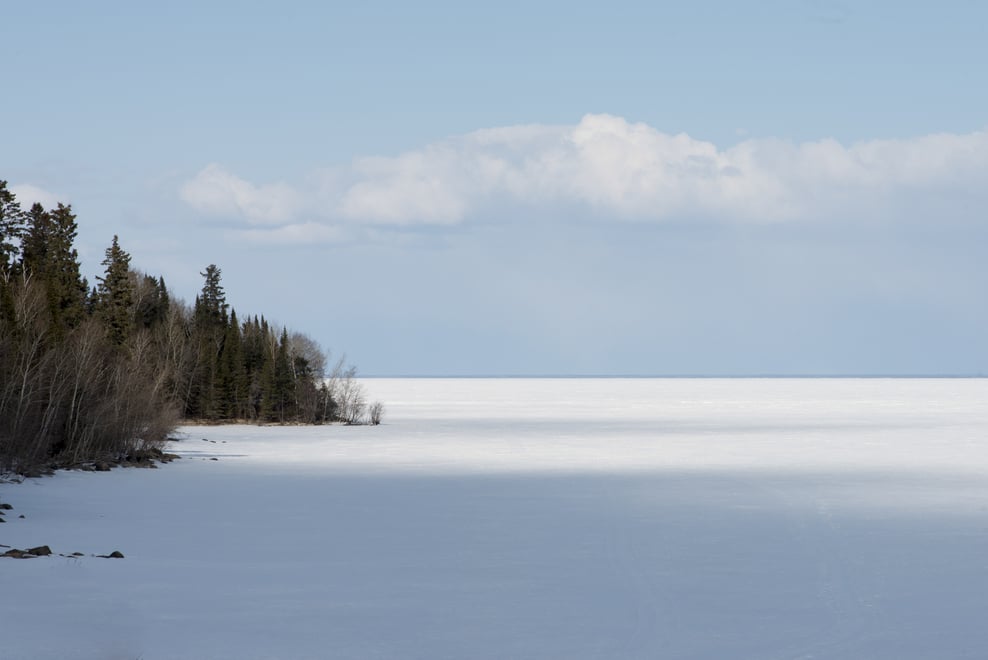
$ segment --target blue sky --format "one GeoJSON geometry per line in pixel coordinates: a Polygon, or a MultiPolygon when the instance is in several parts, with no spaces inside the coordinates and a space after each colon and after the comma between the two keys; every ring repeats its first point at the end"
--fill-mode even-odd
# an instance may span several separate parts
{"type": "Polygon", "coordinates": [[[209,262],[221,266],[230,299],[241,314],[257,312],[304,331],[369,374],[975,374],[988,373],[988,120],[984,62],[988,61],[988,8],[979,2],[791,2],[527,2],[471,3],[170,2],[9,3],[0,10],[0,52],[4,89],[0,174],[25,200],[72,202],[80,220],[80,249],[91,280],[114,233],[138,267],[164,276],[176,293],[191,301],[209,262]]]}

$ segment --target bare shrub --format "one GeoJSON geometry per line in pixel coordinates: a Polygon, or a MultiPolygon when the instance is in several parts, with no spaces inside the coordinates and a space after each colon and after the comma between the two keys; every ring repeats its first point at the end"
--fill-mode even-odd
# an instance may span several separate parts
{"type": "Polygon", "coordinates": [[[384,406],[382,402],[377,401],[368,406],[368,420],[371,425],[380,425],[384,411],[384,406]]]}

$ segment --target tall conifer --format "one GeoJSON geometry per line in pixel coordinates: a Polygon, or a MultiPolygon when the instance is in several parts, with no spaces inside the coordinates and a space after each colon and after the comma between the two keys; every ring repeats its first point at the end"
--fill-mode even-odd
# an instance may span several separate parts
{"type": "Polygon", "coordinates": [[[13,265],[18,249],[19,242],[22,235],[24,223],[24,215],[12,191],[8,190],[6,181],[0,179],[0,274],[8,270],[13,265]]]}
{"type": "Polygon", "coordinates": [[[118,236],[114,235],[111,246],[106,249],[102,264],[105,269],[103,277],[97,277],[98,285],[98,297],[97,309],[108,336],[114,344],[121,345],[134,329],[134,287],[129,266],[131,258],[129,254],[119,246],[118,236]]]}

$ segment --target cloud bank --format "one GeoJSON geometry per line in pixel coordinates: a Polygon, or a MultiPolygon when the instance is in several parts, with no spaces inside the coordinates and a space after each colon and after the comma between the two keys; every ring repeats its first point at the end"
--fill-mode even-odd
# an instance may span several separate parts
{"type": "Polygon", "coordinates": [[[555,209],[579,208],[605,221],[665,222],[698,219],[719,222],[765,223],[805,221],[842,215],[888,216],[908,210],[917,199],[934,200],[944,213],[957,211],[948,201],[952,196],[986,198],[988,192],[988,133],[938,134],[908,139],[876,140],[844,145],[832,139],[795,143],[779,139],[748,139],[726,149],[684,134],[673,135],[611,114],[586,115],[578,124],[569,126],[524,125],[480,130],[395,156],[357,158],[349,167],[325,172],[300,183],[253,184],[212,163],[181,187],[181,198],[200,213],[247,222],[254,238],[276,230],[282,240],[326,239],[338,235],[326,227],[445,226],[468,222],[491,208],[530,208],[550,217],[555,209]]]}
{"type": "Polygon", "coordinates": [[[219,216],[241,217],[251,224],[268,225],[279,225],[290,221],[302,207],[302,195],[288,184],[278,183],[258,186],[244,180],[215,164],[210,164],[198,173],[195,178],[185,183],[180,190],[181,199],[203,213],[219,216]]]}
{"type": "Polygon", "coordinates": [[[54,208],[61,201],[56,194],[50,192],[40,187],[30,184],[12,184],[8,187],[15,196],[22,209],[27,210],[35,203],[39,203],[47,209],[54,208]]]}

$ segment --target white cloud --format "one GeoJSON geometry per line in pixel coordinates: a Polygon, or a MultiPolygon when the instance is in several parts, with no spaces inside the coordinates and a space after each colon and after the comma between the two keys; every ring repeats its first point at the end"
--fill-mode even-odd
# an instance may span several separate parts
{"type": "Polygon", "coordinates": [[[984,197],[988,182],[988,133],[930,135],[912,139],[867,141],[848,146],[831,139],[799,143],[773,139],[748,139],[726,149],[684,134],[673,135],[611,115],[588,115],[572,127],[531,125],[484,129],[392,157],[359,158],[348,168],[314,177],[296,188],[281,184],[255,186],[211,164],[182,188],[182,198],[203,212],[241,217],[251,224],[293,225],[358,223],[368,225],[449,225],[463,222],[494,204],[547,208],[581,206],[607,220],[659,221],[699,217],[732,222],[794,221],[851,214],[891,214],[903,210],[903,198],[957,192],[984,197]]]}
{"type": "Polygon", "coordinates": [[[183,185],[180,191],[181,198],[197,210],[210,215],[243,217],[251,224],[282,224],[291,220],[299,210],[301,201],[299,194],[287,184],[279,183],[257,186],[230,173],[217,164],[209,164],[193,178],[183,185]]]}
{"type": "Polygon", "coordinates": [[[37,186],[30,184],[10,184],[9,189],[15,196],[22,209],[27,210],[35,203],[39,203],[47,209],[55,207],[60,200],[57,195],[37,186]]]}
{"type": "Polygon", "coordinates": [[[441,145],[391,158],[363,158],[356,161],[353,168],[357,181],[350,186],[340,202],[340,212],[345,218],[390,224],[406,224],[420,222],[451,224],[462,220],[469,210],[471,179],[459,170],[465,164],[462,154],[445,146],[441,145]]]}

